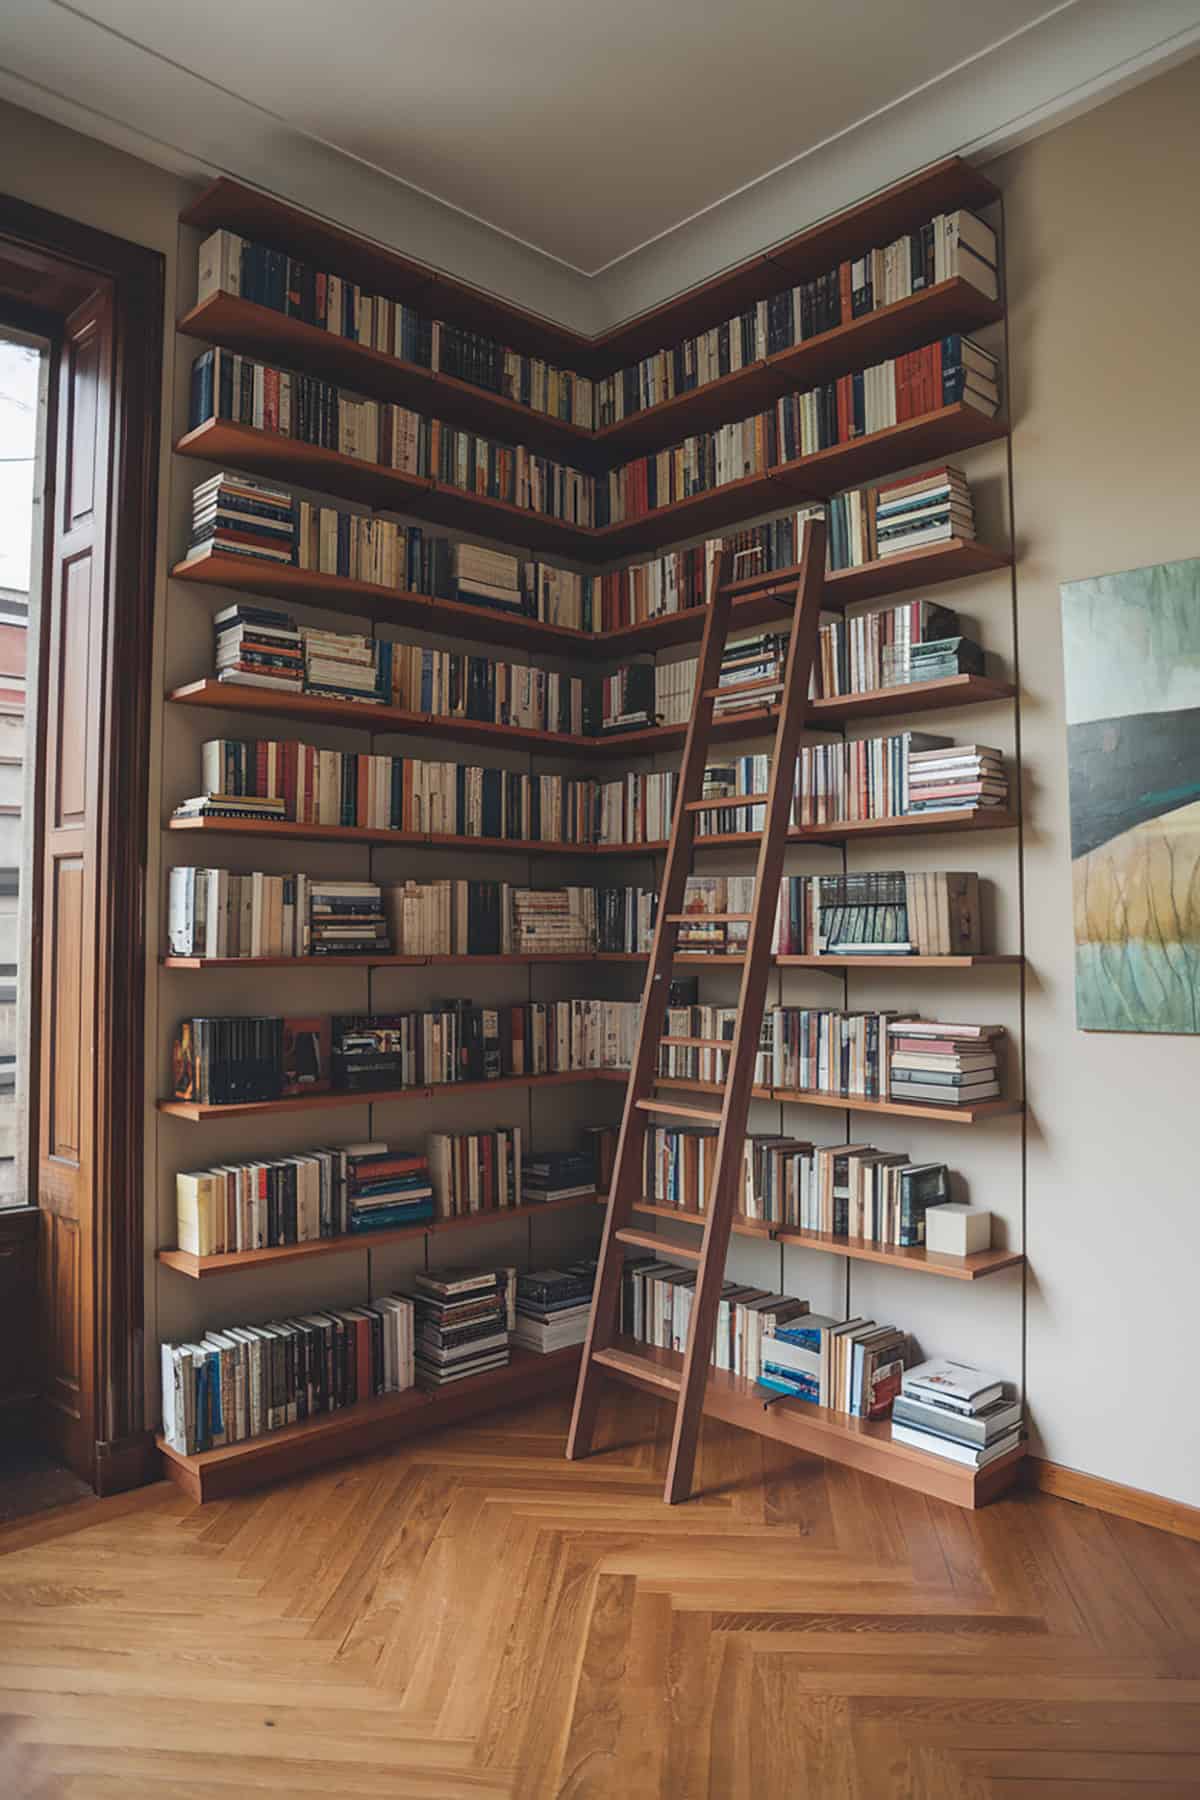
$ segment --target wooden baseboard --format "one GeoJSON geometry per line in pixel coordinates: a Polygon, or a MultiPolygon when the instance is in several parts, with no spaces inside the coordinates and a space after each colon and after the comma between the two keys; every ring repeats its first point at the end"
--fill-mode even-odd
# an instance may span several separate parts
{"type": "Polygon", "coordinates": [[[1200,1541],[1200,1508],[1078,1471],[1038,1457],[1030,1456],[1025,1459],[1026,1481],[1041,1491],[1196,1541],[1200,1541]]]}

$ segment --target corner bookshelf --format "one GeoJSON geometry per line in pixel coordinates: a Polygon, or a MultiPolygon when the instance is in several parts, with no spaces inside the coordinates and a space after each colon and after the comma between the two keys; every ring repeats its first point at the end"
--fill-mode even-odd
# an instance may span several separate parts
{"type": "MultiPolygon", "coordinates": [[[[1004,325],[1005,306],[956,276],[595,430],[333,334],[239,296],[217,293],[185,312],[177,326],[190,351],[211,344],[328,380],[596,473],[763,409],[781,397],[951,334],[1004,325]]],[[[1008,422],[957,402],[610,525],[589,527],[228,420],[213,419],[179,435],[173,473],[188,489],[196,462],[232,468],[595,571],[979,447],[1008,443],[1008,422]]],[[[233,181],[217,180],[182,216],[199,233],[222,227],[340,273],[365,288],[596,379],[957,206],[991,207],[997,191],[969,164],[949,158],[597,339],[588,339],[233,181]]],[[[500,647],[578,669],[697,644],[706,608],[694,606],[609,630],[586,631],[316,571],[217,553],[177,563],[170,573],[181,594],[219,604],[238,594],[408,632],[500,647]]],[[[161,1446],[166,1474],[196,1499],[218,1497],[430,1428],[573,1386],[579,1350],[539,1357],[513,1347],[510,1366],[437,1391],[393,1394],[191,1458],[161,1446]]],[[[248,722],[294,721],[306,729],[439,740],[475,760],[481,751],[575,760],[612,773],[678,752],[687,727],[670,725],[599,739],[219,683],[197,668],[167,693],[166,724],[206,710],[248,722]]],[[[887,1427],[784,1401],[766,1406],[750,1384],[714,1370],[704,1405],[712,1416],[963,1506],[980,1505],[1012,1481],[1020,1451],[977,1474],[892,1442],[887,1427]]],[[[235,855],[238,839],[365,851],[399,847],[415,856],[459,851],[522,858],[531,882],[565,855],[609,882],[611,862],[661,857],[663,841],[595,845],[229,819],[167,819],[164,830],[216,837],[212,856],[235,855]]],[[[157,1253],[162,1279],[205,1282],[221,1275],[224,1313],[235,1277],[406,1244],[468,1257],[473,1229],[573,1213],[583,1226],[604,1196],[585,1197],[202,1259],[164,1246],[157,1253]]],[[[489,965],[529,983],[540,966],[625,967],[640,979],[641,952],[580,955],[160,958],[163,979],[233,972],[254,980],[254,1006],[280,1007],[297,974],[336,965],[365,973],[368,1012],[375,972],[444,969],[451,983],[489,965]]],[[[296,1121],[296,1149],[320,1133],[307,1114],[468,1094],[561,1091],[565,1106],[576,1092],[618,1090],[625,1074],[610,1069],[216,1107],[162,1100],[162,1119],[207,1126],[266,1113],[296,1121]]],[[[958,539],[831,573],[825,606],[837,610],[999,576],[1012,565],[1012,544],[958,539]]],[[[962,1285],[1022,1268],[1021,1248],[998,1248],[957,1259],[739,1220],[739,1239],[844,1260],[848,1312],[851,1265],[938,1276],[962,1285]]],[[[817,701],[810,722],[823,731],[874,719],[1018,705],[1013,681],[990,673],[817,701]]],[[[955,1013],[972,979],[1025,979],[1021,951],[965,956],[776,956],[779,983],[795,970],[842,981],[845,1007],[853,978],[955,975],[955,1013]]],[[[843,869],[851,847],[971,833],[1020,834],[1015,765],[1013,808],[884,818],[792,829],[789,844],[840,849],[843,869]]],[[[905,1118],[931,1130],[1023,1116],[1021,1096],[954,1108],[764,1088],[756,1093],[784,1114],[797,1105],[840,1111],[848,1140],[857,1114],[905,1118]]],[[[732,582],[735,629],[775,625],[797,570],[778,570],[732,582]]],[[[723,739],[769,740],[776,714],[767,708],[721,722],[723,739]]],[[[703,1215],[645,1203],[652,1230],[700,1225],[703,1215]]],[[[703,836],[697,848],[734,856],[757,846],[755,833],[703,836]]],[[[743,958],[681,953],[675,961],[690,970],[740,970],[743,958]]],[[[636,1352],[671,1374],[679,1359],[639,1344],[636,1352]]],[[[712,1094],[711,1085],[677,1081],[662,1086],[712,1094]]],[[[176,1158],[176,1123],[159,1160],[176,1158]]],[[[186,839],[163,837],[167,863],[186,839]]],[[[627,1350],[610,1351],[614,1375],[627,1350]]]]}

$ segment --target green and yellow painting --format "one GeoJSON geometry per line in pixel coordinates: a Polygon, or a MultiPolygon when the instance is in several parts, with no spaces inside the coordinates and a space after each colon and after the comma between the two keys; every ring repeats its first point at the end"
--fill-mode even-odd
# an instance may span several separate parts
{"type": "Polygon", "coordinates": [[[1074,914],[1077,1022],[1080,1029],[1200,1034],[1200,558],[1063,584],[1062,595],[1074,914]]]}

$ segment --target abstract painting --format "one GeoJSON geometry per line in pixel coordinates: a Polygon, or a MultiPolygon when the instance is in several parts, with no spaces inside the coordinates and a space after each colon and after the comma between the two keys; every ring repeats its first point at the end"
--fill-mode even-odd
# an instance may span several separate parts
{"type": "Polygon", "coordinates": [[[1062,597],[1074,916],[1077,1025],[1088,1030],[1200,1034],[1200,559],[1190,559],[1062,585],[1062,597]]]}

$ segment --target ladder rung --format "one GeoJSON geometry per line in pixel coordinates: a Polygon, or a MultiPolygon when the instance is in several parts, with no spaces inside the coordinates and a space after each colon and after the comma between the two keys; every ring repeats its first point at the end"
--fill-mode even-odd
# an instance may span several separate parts
{"type": "Polygon", "coordinates": [[[732,1040],[728,1039],[717,1040],[699,1037],[681,1037],[663,1036],[658,1042],[664,1046],[724,1050],[732,1050],[732,1040]]]}
{"type": "Polygon", "coordinates": [[[720,922],[751,922],[753,916],[748,913],[687,913],[666,915],[666,922],[675,924],[702,925],[720,922]]]}
{"type": "Polygon", "coordinates": [[[701,1260],[701,1253],[699,1249],[682,1245],[669,1238],[659,1236],[654,1233],[623,1227],[614,1234],[617,1240],[623,1244],[654,1251],[659,1253],[668,1252],[673,1256],[697,1263],[701,1260]]]}
{"type": "Polygon", "coordinates": [[[704,799],[687,803],[686,810],[690,812],[702,812],[730,808],[738,806],[765,805],[769,799],[768,794],[737,794],[713,799],[704,799]]]}
{"type": "Polygon", "coordinates": [[[663,1114],[698,1120],[710,1124],[719,1125],[722,1117],[721,1113],[681,1103],[676,1103],[657,1099],[640,1099],[635,1102],[637,1109],[656,1114],[663,1114]]]}
{"type": "Polygon", "coordinates": [[[705,690],[705,697],[715,700],[764,691],[781,691],[783,683],[780,677],[733,684],[705,690]]]}
{"type": "Polygon", "coordinates": [[[673,1369],[665,1367],[647,1358],[616,1347],[610,1347],[593,1352],[592,1360],[601,1366],[619,1374],[630,1376],[647,1384],[675,1393],[679,1392],[681,1385],[681,1375],[673,1369]]]}

